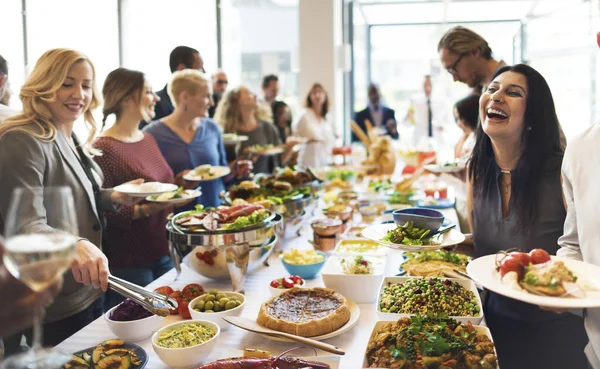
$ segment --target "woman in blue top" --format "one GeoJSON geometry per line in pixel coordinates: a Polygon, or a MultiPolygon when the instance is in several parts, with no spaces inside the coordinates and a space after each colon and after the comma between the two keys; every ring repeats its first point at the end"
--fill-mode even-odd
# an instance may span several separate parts
{"type": "MultiPolygon", "coordinates": [[[[544,78],[530,66],[521,64],[499,69],[479,101],[480,122],[476,134],[476,141],[468,168],[467,206],[477,256],[494,254],[513,247],[527,252],[535,248],[545,249],[549,254],[556,254],[566,215],[562,197],[560,177],[563,154],[560,139],[560,128],[551,92],[544,78]]],[[[501,368],[519,369],[534,368],[574,369],[587,367],[584,349],[587,339],[582,319],[573,315],[558,315],[531,305],[490,292],[485,309],[485,318],[494,339],[501,368]]]]}
{"type": "MultiPolygon", "coordinates": [[[[174,173],[180,173],[175,182],[187,188],[197,187],[199,183],[186,181],[181,177],[188,171],[200,165],[207,164],[215,166],[227,166],[222,135],[219,128],[215,122],[206,117],[207,110],[212,104],[210,94],[209,81],[197,70],[186,69],[174,73],[168,87],[168,91],[175,106],[174,112],[158,121],[154,121],[143,130],[154,136],[161,152],[172,169],[174,173]]],[[[251,170],[251,163],[246,162],[233,162],[230,166],[232,173],[225,177],[201,183],[202,196],[198,197],[196,203],[211,207],[217,206],[221,204],[219,193],[224,190],[226,184],[230,184],[235,180],[235,176],[247,177],[251,170]]],[[[183,208],[178,210],[194,208],[195,202],[183,208]]]]}

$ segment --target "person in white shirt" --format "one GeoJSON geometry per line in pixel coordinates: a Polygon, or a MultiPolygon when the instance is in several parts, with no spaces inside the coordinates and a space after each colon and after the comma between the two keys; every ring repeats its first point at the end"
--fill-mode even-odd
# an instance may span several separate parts
{"type": "Polygon", "coordinates": [[[329,107],[329,102],[327,94],[321,83],[314,83],[306,99],[306,110],[301,113],[293,126],[293,130],[296,136],[302,137],[308,139],[303,151],[300,154],[298,164],[304,167],[322,167],[327,165],[332,152],[336,137],[333,124],[328,120],[327,115],[329,107]]]}
{"type": "MultiPolygon", "coordinates": [[[[594,125],[578,136],[570,140],[565,153],[562,166],[563,192],[565,202],[567,209],[563,236],[559,238],[558,242],[561,247],[557,252],[558,256],[571,258],[600,266],[600,229],[598,221],[598,210],[600,206],[600,198],[597,193],[597,189],[600,188],[600,147],[600,125],[594,125]]],[[[584,349],[592,369],[600,369],[600,308],[584,310],[585,327],[590,342],[584,349]]]]}
{"type": "Polygon", "coordinates": [[[8,65],[6,59],[0,55],[0,122],[11,116],[15,115],[19,113],[17,110],[13,109],[8,106],[10,98],[10,95],[8,79],[8,65]]]}

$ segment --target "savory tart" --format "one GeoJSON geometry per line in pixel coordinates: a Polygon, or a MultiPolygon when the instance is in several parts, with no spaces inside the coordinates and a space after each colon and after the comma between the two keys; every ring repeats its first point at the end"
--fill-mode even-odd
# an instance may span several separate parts
{"type": "Polygon", "coordinates": [[[262,305],[258,314],[257,323],[262,326],[279,331],[305,337],[319,336],[330,333],[338,329],[348,322],[351,314],[346,298],[331,289],[317,287],[315,288],[293,288],[269,300],[262,305]]]}

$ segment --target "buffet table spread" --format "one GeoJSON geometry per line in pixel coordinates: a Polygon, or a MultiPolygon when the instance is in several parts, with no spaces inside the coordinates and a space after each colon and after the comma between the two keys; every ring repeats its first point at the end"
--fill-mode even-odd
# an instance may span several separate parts
{"type": "MultiPolygon", "coordinates": [[[[319,361],[326,357],[332,368],[361,368],[366,347],[372,330],[378,319],[374,303],[370,304],[359,304],[360,316],[355,326],[342,334],[323,341],[341,348],[346,355],[338,356],[318,350],[319,361]]],[[[291,348],[303,346],[297,343],[275,341],[233,326],[227,331],[221,331],[216,347],[204,363],[224,358],[240,356],[244,348],[252,348],[270,351],[273,356],[291,348]]],[[[269,266],[263,266],[246,277],[245,292],[247,302],[241,316],[255,321],[261,304],[270,298],[269,284],[271,280],[289,275],[278,257],[273,253],[268,260],[269,266]]],[[[114,334],[109,330],[104,315],[57,346],[57,348],[66,352],[75,352],[94,346],[103,340],[115,338],[114,334]]],[[[182,264],[182,273],[176,281],[176,273],[174,269],[159,278],[147,287],[152,290],[158,287],[168,285],[175,289],[182,289],[186,284],[199,283],[206,289],[233,290],[230,280],[212,280],[204,277],[182,264]]],[[[312,239],[312,232],[309,222],[314,217],[306,216],[299,236],[282,242],[284,250],[291,248],[313,249],[308,241],[312,239]]],[[[154,352],[150,337],[135,343],[141,346],[147,353],[149,358],[146,368],[151,369],[168,368],[154,352]]],[[[402,258],[402,251],[389,249],[384,277],[397,275],[402,258]]],[[[456,211],[452,208],[440,210],[450,222],[458,224],[456,211]]],[[[323,279],[319,276],[315,279],[306,281],[308,287],[324,287],[323,279]]],[[[297,356],[315,356],[312,347],[293,352],[297,356]]],[[[182,319],[179,315],[170,315],[163,320],[162,327],[182,319]]]]}

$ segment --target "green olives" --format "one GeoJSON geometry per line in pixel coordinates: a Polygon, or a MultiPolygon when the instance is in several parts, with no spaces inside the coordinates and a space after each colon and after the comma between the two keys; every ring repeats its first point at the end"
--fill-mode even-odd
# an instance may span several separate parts
{"type": "Polygon", "coordinates": [[[230,295],[226,292],[219,292],[216,290],[210,290],[209,292],[201,296],[198,300],[193,308],[196,312],[211,313],[222,312],[236,308],[242,304],[242,298],[232,294],[230,295]]]}

